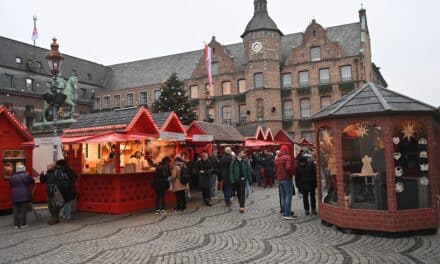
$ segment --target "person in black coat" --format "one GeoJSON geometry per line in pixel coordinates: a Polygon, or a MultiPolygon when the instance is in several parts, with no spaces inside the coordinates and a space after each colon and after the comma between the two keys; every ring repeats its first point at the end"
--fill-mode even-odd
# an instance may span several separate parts
{"type": "Polygon", "coordinates": [[[76,197],[76,184],[77,174],[68,166],[67,161],[63,159],[61,160],[56,161],[56,168],[58,169],[67,176],[68,180],[65,188],[61,188],[60,190],[63,196],[64,200],[64,204],[62,213],[62,217],[66,219],[71,219],[71,212],[72,202],[76,197]]]}
{"type": "Polygon", "coordinates": [[[155,191],[156,195],[156,209],[155,214],[166,214],[166,191],[169,187],[169,179],[171,178],[171,174],[170,163],[171,159],[167,156],[162,159],[162,160],[157,167],[152,183],[152,187],[155,191]]]}
{"type": "Polygon", "coordinates": [[[308,160],[307,157],[302,156],[299,160],[298,165],[295,170],[295,182],[298,188],[303,195],[303,203],[306,216],[310,214],[310,206],[312,211],[312,214],[317,214],[316,209],[316,203],[315,190],[317,185],[316,180],[317,182],[316,171],[316,167],[312,159],[308,160]],[[309,204],[309,197],[310,199],[310,205],[309,204]]]}
{"type": "Polygon", "coordinates": [[[273,154],[266,150],[264,150],[263,157],[264,180],[264,187],[273,187],[274,169],[274,159],[273,154]]]}
{"type": "Polygon", "coordinates": [[[233,160],[232,153],[232,151],[230,147],[226,147],[224,155],[221,157],[220,162],[220,166],[223,189],[225,204],[227,207],[231,206],[231,202],[233,187],[233,185],[230,179],[230,166],[233,160]]]}
{"type": "Polygon", "coordinates": [[[203,200],[203,204],[207,206],[212,206],[210,203],[210,195],[209,191],[210,181],[210,173],[212,169],[211,163],[209,159],[208,154],[204,151],[201,155],[201,159],[197,162],[196,167],[197,172],[199,177],[199,188],[201,189],[203,200]]]}

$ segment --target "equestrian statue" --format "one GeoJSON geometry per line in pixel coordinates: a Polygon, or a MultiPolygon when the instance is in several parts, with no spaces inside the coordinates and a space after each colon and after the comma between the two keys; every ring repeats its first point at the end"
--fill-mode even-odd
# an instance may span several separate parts
{"type": "Polygon", "coordinates": [[[53,79],[53,80],[49,91],[43,95],[44,100],[45,100],[42,120],[44,124],[50,121],[55,121],[59,119],[71,119],[75,111],[75,101],[77,98],[77,93],[78,77],[74,76],[70,77],[66,82],[62,77],[58,76],[53,79]],[[70,106],[70,111],[65,112],[65,106],[70,106]]]}

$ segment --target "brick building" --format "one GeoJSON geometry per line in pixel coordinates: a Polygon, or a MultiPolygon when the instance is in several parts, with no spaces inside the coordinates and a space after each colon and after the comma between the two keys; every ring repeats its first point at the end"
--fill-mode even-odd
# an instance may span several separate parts
{"type": "MultiPolygon", "coordinates": [[[[374,82],[386,87],[386,82],[371,59],[370,39],[365,9],[359,10],[359,21],[355,23],[325,28],[313,20],[303,32],[284,35],[269,15],[266,0],[254,0],[254,15],[244,30],[241,43],[223,45],[214,36],[209,44],[213,54],[212,65],[214,88],[211,102],[206,102],[206,88],[207,80],[203,49],[189,52],[107,66],[100,65],[74,58],[65,61],[64,66],[68,75],[75,67],[69,64],[78,65],[82,63],[87,70],[80,67],[75,68],[80,71],[80,86],[86,87],[86,98],[93,101],[94,111],[140,105],[151,106],[160,93],[160,85],[175,71],[183,81],[192,103],[196,109],[200,120],[205,119],[209,114],[216,123],[226,123],[236,126],[246,136],[254,135],[257,126],[271,127],[275,134],[282,127],[296,139],[305,138],[312,140],[314,128],[307,118],[350,91],[358,88],[367,82],[374,82]],[[92,82],[86,78],[91,71],[100,77],[92,82]],[[89,95],[92,88],[95,94],[92,100],[89,95]]],[[[27,44],[29,51],[33,47],[27,44]]],[[[26,44],[13,42],[22,46],[26,44]]]]}

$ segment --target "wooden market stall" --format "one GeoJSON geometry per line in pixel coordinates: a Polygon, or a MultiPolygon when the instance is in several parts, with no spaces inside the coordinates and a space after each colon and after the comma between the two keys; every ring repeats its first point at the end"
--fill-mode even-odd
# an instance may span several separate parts
{"type": "MultiPolygon", "coordinates": [[[[12,208],[11,192],[9,184],[9,180],[18,165],[25,165],[28,173],[33,175],[32,156],[33,144],[24,144],[33,140],[32,135],[27,130],[5,106],[0,106],[0,165],[1,169],[0,190],[0,210],[7,210],[12,208]]],[[[37,185],[38,194],[34,192],[34,194],[40,196],[45,194],[45,186],[38,184],[37,185]]]]}
{"type": "Polygon", "coordinates": [[[312,117],[314,121],[318,142],[318,187],[319,215],[323,222],[347,229],[376,231],[396,234],[423,230],[434,231],[439,227],[438,212],[438,205],[436,201],[438,176],[440,172],[439,154],[440,130],[440,119],[436,108],[390,90],[369,83],[326,108],[312,117]]]}
{"type": "MultiPolygon", "coordinates": [[[[128,108],[106,112],[94,113],[81,116],[76,123],[72,125],[70,129],[65,130],[62,140],[66,158],[68,162],[80,176],[78,182],[78,211],[120,214],[153,207],[155,196],[151,184],[154,174],[152,164],[157,162],[161,157],[161,153],[151,152],[150,143],[159,136],[160,132],[146,108],[140,108],[128,108]],[[140,152],[140,158],[136,159],[136,154],[140,152]]],[[[174,202],[174,196],[167,193],[167,201],[174,202]]]]}

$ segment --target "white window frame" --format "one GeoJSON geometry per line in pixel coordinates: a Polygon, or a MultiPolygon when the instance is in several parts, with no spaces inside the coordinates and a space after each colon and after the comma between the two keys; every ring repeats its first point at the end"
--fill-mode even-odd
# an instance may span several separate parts
{"type": "Polygon", "coordinates": [[[283,73],[281,77],[282,83],[282,88],[285,89],[290,89],[292,86],[292,74],[290,73],[283,73]],[[288,80],[287,82],[285,81],[288,80]]]}
{"type": "Polygon", "coordinates": [[[330,69],[328,68],[321,68],[319,71],[319,80],[320,84],[329,84],[330,82],[330,69]],[[324,74],[322,73],[327,72],[327,76],[324,76],[324,77],[328,77],[327,78],[323,78],[323,76],[324,74]]]}
{"type": "Polygon", "coordinates": [[[301,98],[300,101],[300,112],[301,118],[309,118],[311,115],[311,105],[310,98],[301,98]],[[304,102],[308,102],[307,108],[304,108],[307,106],[302,103],[304,102]]]}
{"type": "Polygon", "coordinates": [[[283,100],[282,103],[283,116],[283,120],[292,120],[293,118],[293,101],[291,100],[283,100]],[[287,106],[289,106],[290,105],[289,109],[287,106]]]}
{"type": "Polygon", "coordinates": [[[306,87],[310,85],[309,76],[309,71],[305,70],[307,71],[300,71],[298,74],[298,78],[299,86],[302,87],[306,87]]]}
{"type": "Polygon", "coordinates": [[[310,58],[312,62],[317,61],[321,61],[321,51],[319,46],[314,46],[316,47],[311,47],[310,50],[310,58]]]}
{"type": "Polygon", "coordinates": [[[344,82],[349,82],[353,80],[352,71],[352,66],[350,65],[345,65],[340,67],[341,81],[344,82]],[[349,72],[349,77],[348,75],[349,72]]]}

